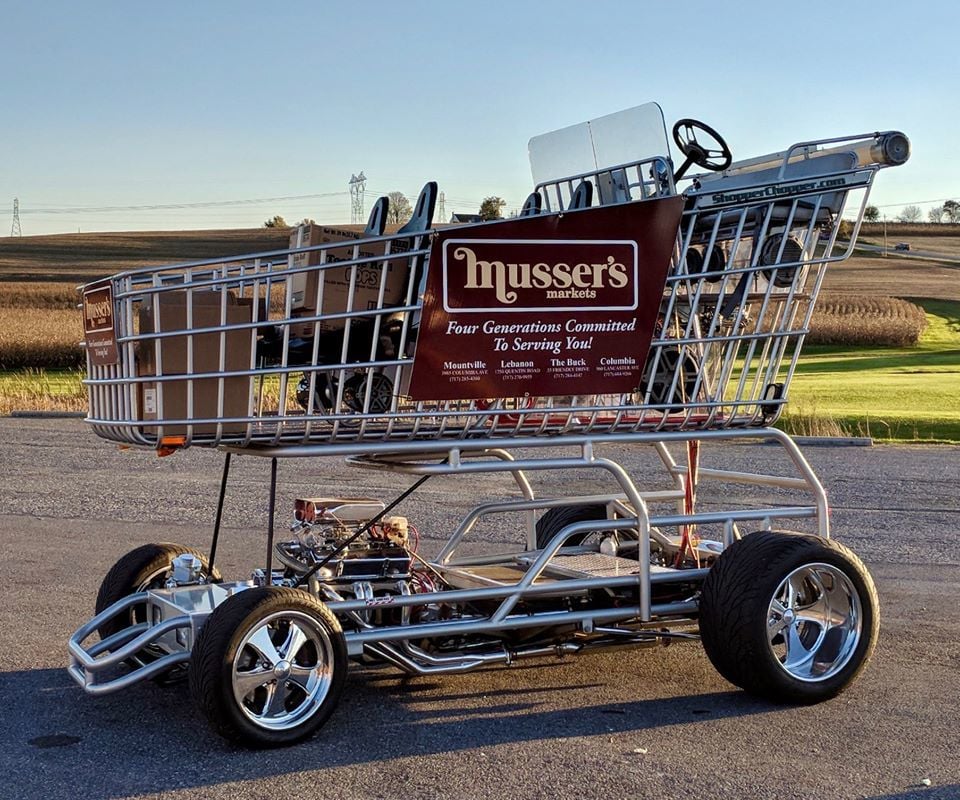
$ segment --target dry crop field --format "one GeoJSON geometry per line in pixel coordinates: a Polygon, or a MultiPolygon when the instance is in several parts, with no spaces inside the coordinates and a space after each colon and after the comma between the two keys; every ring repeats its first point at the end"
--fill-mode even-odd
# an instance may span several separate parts
{"type": "Polygon", "coordinates": [[[923,308],[900,298],[831,292],[827,291],[822,294],[815,308],[811,323],[811,332],[807,339],[808,344],[863,346],[885,346],[904,347],[916,344],[928,324],[923,308]]]}
{"type": "MultiPolygon", "coordinates": [[[[240,229],[233,230],[70,234],[9,238],[0,239],[0,282],[19,281],[49,281],[82,283],[121,271],[140,267],[218,258],[231,255],[285,249],[288,245],[288,229],[240,229]]],[[[6,290],[0,283],[0,291],[6,290]]]]}
{"type": "MultiPolygon", "coordinates": [[[[839,292],[875,296],[946,300],[960,302],[960,264],[941,263],[898,256],[885,258],[880,254],[867,256],[857,254],[846,261],[828,266],[823,288],[825,292],[839,292]]],[[[960,250],[960,234],[956,245],[960,250]]]]}
{"type": "Polygon", "coordinates": [[[862,223],[860,234],[860,240],[882,241],[885,227],[888,241],[891,246],[897,241],[906,241],[919,247],[955,255],[960,253],[960,224],[896,223],[887,222],[886,226],[882,223],[862,223]]]}
{"type": "Polygon", "coordinates": [[[120,271],[145,266],[218,258],[239,253],[262,252],[287,248],[288,235],[287,229],[255,229],[251,230],[74,234],[0,239],[0,369],[79,367],[82,362],[80,317],[76,309],[78,284],[120,271]]]}
{"type": "Polygon", "coordinates": [[[0,239],[0,416],[16,409],[50,409],[83,410],[86,396],[80,381],[82,325],[77,307],[77,285],[123,270],[146,266],[219,258],[235,254],[285,249],[288,245],[287,229],[255,229],[245,230],[71,234],[0,239]]]}

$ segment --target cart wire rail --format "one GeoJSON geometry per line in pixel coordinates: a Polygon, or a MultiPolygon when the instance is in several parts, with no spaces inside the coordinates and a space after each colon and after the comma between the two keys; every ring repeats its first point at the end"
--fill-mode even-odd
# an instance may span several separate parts
{"type": "MultiPolygon", "coordinates": [[[[99,437],[152,449],[166,444],[259,449],[339,445],[358,451],[402,443],[754,428],[772,425],[783,408],[827,264],[850,256],[878,164],[857,155],[885,134],[795,144],[773,167],[699,176],[684,193],[685,205],[642,380],[632,393],[414,402],[406,394],[415,355],[434,228],[244,256],[124,272],[85,288],[110,287],[117,352],[115,363],[96,364],[88,345],[89,422],[99,437]],[[851,220],[850,236],[840,237],[842,219],[851,220]],[[294,307],[305,283],[311,298],[294,307]]],[[[539,215],[591,214],[610,204],[650,202],[676,193],[666,157],[657,157],[540,184],[535,191],[545,201],[539,215]],[[575,208],[576,186],[594,186],[589,206],[575,208]]]]}

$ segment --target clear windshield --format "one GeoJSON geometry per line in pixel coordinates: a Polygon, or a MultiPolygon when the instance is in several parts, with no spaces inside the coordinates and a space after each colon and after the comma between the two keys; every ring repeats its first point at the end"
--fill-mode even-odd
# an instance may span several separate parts
{"type": "Polygon", "coordinates": [[[529,159],[535,185],[574,175],[596,172],[602,168],[635,162],[656,156],[669,157],[670,153],[663,112],[657,103],[652,102],[592,120],[533,137],[528,144],[529,159]]]}

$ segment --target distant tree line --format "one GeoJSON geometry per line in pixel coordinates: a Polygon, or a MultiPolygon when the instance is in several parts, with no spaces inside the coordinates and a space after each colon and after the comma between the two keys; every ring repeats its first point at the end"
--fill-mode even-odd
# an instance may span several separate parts
{"type": "MultiPolygon", "coordinates": [[[[403,225],[412,217],[413,207],[409,200],[401,191],[388,192],[389,203],[387,217],[388,224],[397,225],[403,225]]],[[[478,215],[483,221],[503,219],[503,210],[508,202],[497,196],[491,196],[484,199],[481,204],[478,215]]],[[[276,215],[262,223],[264,228],[286,228],[291,227],[282,216],[276,215]]],[[[315,224],[313,219],[304,219],[300,224],[315,224]]]]}
{"type": "Polygon", "coordinates": [[[960,203],[953,200],[947,200],[942,205],[930,209],[928,213],[928,220],[932,223],[941,223],[945,222],[955,224],[960,223],[960,203]]]}
{"type": "MultiPolygon", "coordinates": [[[[930,223],[941,223],[960,224],[960,202],[953,200],[947,200],[942,205],[930,209],[927,214],[927,218],[930,223]]],[[[904,223],[919,223],[923,217],[922,209],[916,205],[907,205],[902,210],[895,220],[904,223]]],[[[870,205],[864,211],[864,221],[872,223],[881,221],[881,215],[878,207],[870,205]]]]}
{"type": "MultiPolygon", "coordinates": [[[[263,227],[266,228],[287,228],[292,227],[281,215],[276,215],[264,222],[263,227]]],[[[311,218],[305,218],[295,225],[297,226],[317,224],[315,220],[311,218]]]]}

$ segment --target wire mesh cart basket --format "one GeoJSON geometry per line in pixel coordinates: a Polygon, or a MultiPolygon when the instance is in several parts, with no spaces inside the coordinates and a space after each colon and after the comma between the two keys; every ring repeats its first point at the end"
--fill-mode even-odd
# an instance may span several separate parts
{"type": "Polygon", "coordinates": [[[530,139],[529,149],[535,187],[517,217],[464,226],[433,225],[437,184],[427,183],[404,227],[386,232],[388,200],[379,199],[364,230],[307,225],[294,230],[288,250],[124,272],[84,287],[90,425],[98,437],[167,454],[186,447],[219,448],[226,456],[210,553],[173,545],[147,544],[122,557],[103,580],[94,615],[70,640],[71,674],[89,693],[110,693],[148,677],[185,675],[202,712],[218,733],[251,746],[288,744],[312,735],[334,711],[350,661],[388,665],[413,674],[460,672],[488,665],[672,638],[699,638],[720,674],[743,689],[776,701],[816,702],[848,687],[870,657],[878,627],[875,588],[860,560],[830,538],[826,492],[792,439],[772,426],[783,409],[827,265],[850,256],[876,172],[907,161],[910,142],[898,131],[803,142],[773,154],[735,161],[720,134],[695,119],[678,120],[671,136],[685,159],[676,167],[659,106],[648,104],[530,139]],[[224,581],[214,564],[231,457],[236,454],[264,456],[271,463],[266,562],[248,580],[224,581]],[[278,458],[337,455],[356,467],[407,473],[412,485],[396,499],[309,497],[298,500],[289,537],[274,534],[278,458]],[[431,476],[504,473],[513,488],[499,501],[478,506],[460,520],[437,555],[417,553],[418,530],[394,509],[431,476]],[[782,448],[793,475],[749,474],[700,466],[700,447],[733,439],[770,439],[782,448]],[[800,493],[798,504],[704,510],[697,502],[700,487],[727,482],[800,493]],[[590,469],[612,483],[604,494],[538,495],[530,475],[590,469]],[[464,555],[473,532],[490,522],[516,531],[516,546],[503,553],[464,555]],[[609,450],[635,446],[655,452],[662,473],[634,475],[609,450]]]}

